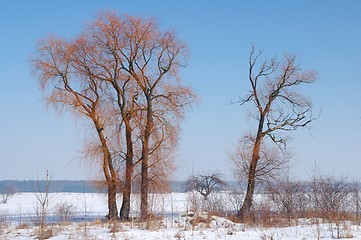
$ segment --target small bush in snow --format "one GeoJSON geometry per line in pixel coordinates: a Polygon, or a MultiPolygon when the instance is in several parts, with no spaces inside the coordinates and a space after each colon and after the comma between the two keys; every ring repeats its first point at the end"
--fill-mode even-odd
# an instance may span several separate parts
{"type": "Polygon", "coordinates": [[[74,215],[74,214],[76,207],[72,204],[67,202],[63,202],[63,203],[58,204],[55,209],[57,215],[58,215],[60,223],[61,222],[69,222],[74,215]]]}

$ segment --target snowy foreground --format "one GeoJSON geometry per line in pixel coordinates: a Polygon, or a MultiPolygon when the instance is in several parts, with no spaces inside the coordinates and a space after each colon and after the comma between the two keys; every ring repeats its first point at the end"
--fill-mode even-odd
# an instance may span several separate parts
{"type": "MultiPolygon", "coordinates": [[[[49,239],[55,240],[76,239],[181,239],[237,239],[262,240],[319,239],[332,239],[332,233],[336,232],[327,224],[314,224],[314,219],[300,219],[298,226],[279,228],[268,228],[252,226],[231,222],[225,218],[210,216],[204,213],[196,214],[185,214],[188,208],[187,193],[177,193],[156,195],[153,199],[156,204],[152,204],[152,210],[158,214],[160,218],[142,225],[136,221],[126,223],[108,224],[101,220],[107,212],[105,195],[90,193],[51,193],[49,197],[49,204],[46,212],[48,224],[47,229],[53,235],[49,239]],[[67,207],[69,214],[62,212],[63,216],[67,219],[67,223],[60,223],[59,206],[67,207]]],[[[39,220],[37,213],[39,209],[39,202],[35,193],[18,193],[10,197],[6,204],[0,204],[0,239],[37,239],[39,228],[36,224],[39,220]]],[[[342,227],[343,238],[361,239],[361,227],[345,223],[342,227]]],[[[133,214],[137,216],[138,203],[136,200],[133,206],[133,214]]]]}

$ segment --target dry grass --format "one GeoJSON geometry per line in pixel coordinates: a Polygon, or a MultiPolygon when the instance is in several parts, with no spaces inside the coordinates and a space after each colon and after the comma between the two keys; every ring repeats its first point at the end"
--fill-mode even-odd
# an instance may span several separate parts
{"type": "Polygon", "coordinates": [[[110,223],[109,221],[109,225],[110,233],[114,234],[118,232],[122,232],[123,231],[122,224],[120,222],[116,221],[111,221],[110,223]]]}
{"type": "Polygon", "coordinates": [[[15,228],[18,229],[29,229],[32,227],[28,224],[26,223],[22,223],[20,224],[15,228]]]}
{"type": "Polygon", "coordinates": [[[7,220],[7,212],[1,212],[0,215],[0,235],[2,235],[5,231],[9,224],[7,220]]]}
{"type": "Polygon", "coordinates": [[[90,226],[102,225],[106,223],[104,220],[100,219],[94,219],[96,220],[91,221],[93,222],[87,223],[89,227],[90,226]]]}
{"type": "Polygon", "coordinates": [[[232,214],[234,215],[228,215],[227,219],[235,223],[241,223],[242,222],[240,218],[236,215],[232,214]]]}
{"type": "Polygon", "coordinates": [[[37,237],[35,238],[40,240],[47,239],[48,239],[54,236],[53,231],[52,229],[41,229],[43,230],[39,231],[39,233],[37,237]]]}
{"type": "MultiPolygon", "coordinates": [[[[16,228],[4,228],[4,233],[0,237],[0,239],[10,239],[8,234],[13,234],[14,229],[30,229],[23,231],[17,231],[27,234],[33,234],[32,237],[38,239],[47,239],[54,236],[64,235],[68,237],[67,239],[73,239],[96,240],[99,238],[96,233],[100,229],[108,229],[108,239],[116,239],[126,234],[120,232],[126,232],[129,227],[129,222],[124,223],[116,221],[112,222],[106,222],[100,219],[97,219],[90,223],[74,223],[70,225],[59,224],[49,225],[45,228],[42,234],[39,233],[39,227],[25,224],[20,225],[16,228]]],[[[240,227],[252,229],[252,225],[256,226],[257,229],[260,226],[267,228],[287,225],[288,220],[281,215],[270,216],[270,221],[263,225],[258,222],[261,222],[259,218],[252,218],[257,219],[258,223],[251,222],[250,224],[234,224],[227,221],[225,225],[217,225],[228,229],[227,230],[226,235],[233,235],[237,234],[237,231],[243,231],[240,227]]],[[[213,215],[201,212],[203,213],[197,213],[191,217],[189,216],[181,218],[186,221],[186,224],[194,230],[201,231],[199,232],[211,230],[215,227],[213,220],[218,221],[218,218],[213,215]]],[[[164,219],[159,218],[148,222],[138,222],[134,229],[140,229],[154,231],[167,228],[164,224],[164,219]],[[144,228],[148,225],[148,229],[144,228]]],[[[341,230],[339,236],[343,238],[354,238],[352,221],[346,221],[341,223],[341,230]]],[[[265,240],[272,240],[276,238],[270,232],[268,232],[260,236],[260,239],[265,240]]],[[[175,239],[183,239],[185,235],[183,229],[173,235],[175,239]]],[[[239,217],[232,215],[227,217],[227,220],[239,223],[239,217]]],[[[312,224],[312,219],[301,219],[299,224],[312,224]]],[[[190,228],[186,228],[185,231],[190,231],[190,228]]],[[[180,225],[176,225],[175,228],[178,229],[180,225]]]]}

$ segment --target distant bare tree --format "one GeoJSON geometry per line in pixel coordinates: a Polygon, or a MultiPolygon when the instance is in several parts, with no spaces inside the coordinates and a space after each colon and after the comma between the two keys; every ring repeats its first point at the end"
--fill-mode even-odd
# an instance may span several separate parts
{"type": "Polygon", "coordinates": [[[196,191],[201,194],[204,198],[204,200],[207,200],[209,195],[213,192],[216,191],[223,189],[226,185],[226,184],[221,178],[221,174],[219,173],[212,173],[214,174],[204,175],[194,175],[190,177],[187,181],[185,186],[187,191],[196,191]]]}
{"type": "Polygon", "coordinates": [[[245,217],[249,212],[252,206],[254,193],[257,167],[261,158],[262,149],[267,138],[281,147],[285,147],[288,139],[280,133],[285,132],[289,132],[308,125],[315,119],[312,115],[312,104],[310,100],[301,95],[297,87],[314,82],[316,79],[316,75],[315,71],[303,71],[296,61],[296,55],[285,54],[284,59],[281,63],[275,58],[263,61],[259,66],[259,61],[262,51],[256,53],[254,48],[252,48],[249,59],[249,82],[251,86],[251,91],[245,98],[240,101],[242,105],[249,102],[253,104],[255,111],[253,116],[257,122],[257,130],[253,140],[252,152],[248,168],[248,178],[247,190],[244,202],[238,213],[241,218],[245,217]]]}
{"type": "Polygon", "coordinates": [[[0,190],[0,194],[2,194],[2,201],[0,201],[4,204],[6,204],[10,196],[14,194],[15,193],[15,189],[13,187],[9,186],[6,186],[0,190]]]}

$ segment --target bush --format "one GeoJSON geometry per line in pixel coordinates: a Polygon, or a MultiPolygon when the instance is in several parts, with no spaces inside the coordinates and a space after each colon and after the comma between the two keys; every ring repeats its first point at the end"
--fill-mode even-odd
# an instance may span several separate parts
{"type": "Polygon", "coordinates": [[[62,222],[69,222],[74,215],[74,214],[76,207],[70,203],[66,202],[64,202],[59,204],[58,204],[55,209],[56,213],[59,218],[59,221],[62,222]]]}

